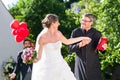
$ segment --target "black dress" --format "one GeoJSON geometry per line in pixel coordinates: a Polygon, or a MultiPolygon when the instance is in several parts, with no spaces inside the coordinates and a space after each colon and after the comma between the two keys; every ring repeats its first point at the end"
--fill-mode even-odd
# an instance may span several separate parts
{"type": "Polygon", "coordinates": [[[85,46],[80,48],[78,47],[79,43],[80,42],[70,45],[69,46],[69,51],[74,52],[76,52],[75,64],[75,68],[74,71],[75,69],[74,73],[75,71],[75,76],[77,79],[78,80],[102,80],[101,75],[100,64],[98,54],[96,48],[100,38],[102,36],[100,32],[93,28],[92,28],[86,32],[86,31],[80,28],[78,28],[74,30],[73,31],[71,35],[72,38],[83,36],[87,36],[91,38],[92,40],[89,44],[85,46]]]}

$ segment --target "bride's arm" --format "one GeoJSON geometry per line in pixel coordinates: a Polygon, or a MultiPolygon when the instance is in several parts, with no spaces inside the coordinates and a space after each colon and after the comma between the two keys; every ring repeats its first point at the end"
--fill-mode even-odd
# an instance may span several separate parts
{"type": "Polygon", "coordinates": [[[88,37],[79,37],[67,39],[60,31],[58,32],[60,41],[67,45],[75,43],[83,40],[83,39],[90,40],[92,40],[88,37]]]}
{"type": "Polygon", "coordinates": [[[38,49],[37,58],[33,61],[35,62],[39,61],[41,59],[43,47],[43,43],[44,43],[42,38],[39,38],[38,42],[39,48],[38,49]]]}

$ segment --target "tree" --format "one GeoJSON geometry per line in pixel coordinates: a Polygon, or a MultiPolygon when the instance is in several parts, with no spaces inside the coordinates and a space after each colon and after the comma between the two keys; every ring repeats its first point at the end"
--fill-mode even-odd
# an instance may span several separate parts
{"type": "MultiPolygon", "coordinates": [[[[30,33],[29,38],[35,42],[37,36],[42,29],[43,29],[41,23],[42,19],[44,18],[46,14],[51,13],[57,14],[59,17],[60,22],[61,24],[59,28],[66,37],[69,38],[71,33],[72,29],[74,29],[75,26],[74,19],[70,18],[72,17],[67,16],[65,12],[66,8],[65,3],[63,1],[59,0],[46,0],[48,1],[42,0],[29,0],[31,1],[25,0],[19,0],[17,4],[13,7],[10,9],[10,13],[14,16],[14,18],[21,20],[19,21],[23,21],[27,22],[29,30],[30,30],[30,33]]],[[[67,56],[68,55],[67,46],[66,48],[64,44],[62,50],[64,56],[67,56]]]]}
{"type": "MultiPolygon", "coordinates": [[[[41,24],[42,19],[44,18],[46,14],[50,13],[57,14],[59,16],[60,24],[59,30],[68,38],[70,37],[71,30],[74,28],[74,22],[73,24],[74,20],[73,19],[67,16],[65,12],[66,8],[65,3],[63,2],[60,1],[62,0],[50,0],[44,1],[46,0],[41,0],[37,1],[39,0],[34,0],[31,5],[31,7],[29,7],[28,11],[26,11],[25,17],[25,21],[29,24],[29,28],[33,37],[33,38],[31,39],[36,40],[37,35],[38,35],[43,28],[41,24]]],[[[67,62],[69,62],[70,63],[73,58],[69,59],[68,58],[69,55],[73,55],[72,54],[68,52],[67,47],[68,46],[63,45],[62,49],[62,53],[64,57],[66,57],[67,62]]]]}
{"type": "Polygon", "coordinates": [[[15,19],[19,19],[20,21],[24,21],[25,12],[27,11],[31,4],[33,0],[28,0],[30,1],[26,0],[18,0],[18,2],[14,5],[13,6],[13,7],[9,9],[9,11],[11,14],[15,19]]]}
{"type": "Polygon", "coordinates": [[[68,16],[71,16],[77,20],[75,20],[76,24],[79,24],[79,18],[81,18],[81,14],[86,13],[91,13],[95,15],[96,19],[94,26],[96,28],[100,31],[102,32],[103,36],[104,37],[108,37],[109,39],[108,48],[105,53],[106,54],[99,53],[101,62],[101,68],[104,74],[103,75],[103,76],[105,80],[108,79],[106,78],[111,79],[112,75],[114,75],[114,68],[116,68],[120,63],[120,41],[119,43],[120,36],[119,38],[120,32],[120,9],[118,9],[120,6],[120,0],[112,1],[114,0],[102,0],[102,2],[95,0],[82,0],[78,2],[78,3],[80,7],[80,12],[78,13],[73,13],[69,10],[66,12],[70,15],[68,16]]]}
{"type": "Polygon", "coordinates": [[[30,6],[27,10],[25,14],[25,21],[28,23],[30,31],[32,32],[30,33],[34,35],[33,39],[36,39],[37,36],[42,29],[43,29],[41,23],[42,19],[44,18],[46,14],[51,13],[57,14],[59,16],[61,24],[61,28],[63,25],[62,23],[63,19],[66,17],[65,14],[64,10],[65,12],[65,7],[63,2],[61,2],[54,0],[46,0],[48,1],[42,0],[34,0],[30,6]]]}
{"type": "MultiPolygon", "coordinates": [[[[119,63],[120,65],[120,43],[119,41],[120,37],[119,39],[120,30],[119,25],[120,27],[120,10],[117,8],[120,7],[120,0],[113,1],[111,0],[104,0],[104,1],[100,3],[98,8],[96,10],[94,6],[94,8],[97,14],[96,13],[97,19],[96,28],[100,28],[98,29],[101,30],[104,36],[108,37],[109,39],[108,49],[107,50],[105,54],[102,54],[101,58],[102,60],[101,59],[102,68],[103,70],[107,70],[109,67],[110,65],[113,70],[115,66],[116,67],[119,63]]],[[[112,74],[112,70],[109,75],[114,74],[113,72],[112,74]]]]}

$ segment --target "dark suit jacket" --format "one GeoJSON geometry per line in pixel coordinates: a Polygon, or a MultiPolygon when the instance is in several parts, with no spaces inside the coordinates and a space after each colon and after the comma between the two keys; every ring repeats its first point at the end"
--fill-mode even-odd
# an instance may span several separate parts
{"type": "Polygon", "coordinates": [[[32,64],[27,64],[23,63],[23,61],[21,57],[22,53],[23,52],[20,52],[17,58],[17,62],[15,68],[13,72],[16,74],[18,74],[20,71],[20,74],[21,72],[20,77],[22,76],[22,80],[24,79],[28,69],[29,67],[32,71],[32,64]]]}
{"type": "Polygon", "coordinates": [[[86,31],[80,28],[78,28],[74,30],[73,31],[71,35],[72,38],[83,36],[86,36],[91,38],[92,39],[90,43],[87,45],[83,47],[79,48],[79,42],[71,45],[69,47],[69,51],[74,52],[76,52],[75,65],[75,75],[77,79],[78,80],[102,80],[101,77],[100,63],[99,60],[96,48],[100,38],[102,36],[100,32],[93,28],[92,28],[86,32],[86,31]]]}

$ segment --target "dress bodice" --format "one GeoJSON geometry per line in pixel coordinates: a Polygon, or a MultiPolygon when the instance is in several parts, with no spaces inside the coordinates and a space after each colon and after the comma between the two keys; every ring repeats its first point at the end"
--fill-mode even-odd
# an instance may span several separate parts
{"type": "Polygon", "coordinates": [[[62,45],[61,41],[58,41],[54,43],[49,43],[45,45],[44,45],[42,53],[42,57],[41,60],[48,63],[51,63],[54,62],[52,63],[57,62],[61,60],[61,58],[63,58],[61,54],[61,49],[62,45]]]}
{"type": "Polygon", "coordinates": [[[33,64],[32,76],[32,80],[76,80],[73,74],[70,69],[70,68],[66,62],[63,58],[61,54],[61,50],[62,44],[60,41],[58,41],[54,43],[49,43],[45,45],[44,45],[42,53],[42,57],[41,58],[38,62],[33,64]]]}

